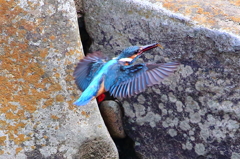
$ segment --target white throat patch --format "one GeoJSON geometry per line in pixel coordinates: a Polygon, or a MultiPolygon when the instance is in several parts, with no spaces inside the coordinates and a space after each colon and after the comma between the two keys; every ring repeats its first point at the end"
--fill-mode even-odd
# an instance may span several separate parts
{"type": "Polygon", "coordinates": [[[130,62],[134,59],[128,58],[122,58],[118,61],[126,62],[130,62]]]}

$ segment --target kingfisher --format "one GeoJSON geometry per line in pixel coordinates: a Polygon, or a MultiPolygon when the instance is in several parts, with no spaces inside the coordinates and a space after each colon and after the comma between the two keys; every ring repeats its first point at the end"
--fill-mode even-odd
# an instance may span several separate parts
{"type": "Polygon", "coordinates": [[[76,84],[82,93],[78,100],[74,104],[78,106],[82,106],[87,104],[93,99],[106,92],[109,92],[111,96],[123,98],[132,96],[139,93],[144,91],[146,88],[159,83],[165,78],[172,74],[177,69],[180,64],[179,62],[159,63],[141,63],[133,64],[144,52],[157,47],[161,47],[160,43],[153,43],[153,44],[142,46],[133,46],[125,48],[120,54],[120,55],[108,61],[106,57],[100,52],[96,52],[89,54],[82,59],[80,61],[74,71],[73,75],[75,79],[76,84]]]}

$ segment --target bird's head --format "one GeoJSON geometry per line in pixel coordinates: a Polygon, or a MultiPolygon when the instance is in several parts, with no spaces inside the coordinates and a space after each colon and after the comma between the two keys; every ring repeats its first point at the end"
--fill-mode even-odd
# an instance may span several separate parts
{"type": "Polygon", "coordinates": [[[123,62],[132,63],[139,57],[144,53],[142,52],[144,52],[159,46],[161,47],[161,45],[157,43],[153,43],[153,44],[142,46],[132,46],[127,48],[123,50],[119,56],[117,58],[118,60],[123,62]]]}

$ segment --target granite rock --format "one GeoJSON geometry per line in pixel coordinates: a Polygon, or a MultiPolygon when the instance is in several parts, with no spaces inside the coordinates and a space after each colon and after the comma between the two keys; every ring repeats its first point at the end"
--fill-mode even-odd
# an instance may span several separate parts
{"type": "Polygon", "coordinates": [[[77,107],[72,104],[80,95],[74,82],[72,75],[75,65],[83,55],[82,47],[79,34],[76,11],[73,0],[60,0],[56,1],[46,0],[39,1],[35,0],[28,1],[24,0],[2,0],[0,6],[0,79],[0,159],[27,158],[78,158],[82,156],[81,150],[86,147],[86,143],[90,144],[94,144],[97,149],[91,148],[91,154],[98,154],[100,151],[102,156],[108,156],[108,158],[118,158],[118,152],[105,126],[95,101],[84,107],[77,107]]]}
{"type": "MultiPolygon", "coordinates": [[[[186,17],[178,13],[174,13],[164,8],[167,1],[155,1],[125,0],[121,1],[117,0],[99,1],[101,0],[83,0],[86,28],[93,41],[91,48],[93,51],[100,50],[110,57],[118,54],[124,48],[133,45],[142,45],[154,42],[160,42],[164,48],[151,50],[143,55],[139,62],[159,62],[180,61],[181,65],[174,75],[163,81],[161,85],[156,85],[148,89],[144,92],[128,99],[122,100],[125,114],[125,128],[127,135],[135,141],[135,149],[141,158],[238,158],[240,151],[239,121],[240,117],[240,81],[239,77],[240,73],[240,60],[239,56],[240,50],[240,40],[237,29],[231,32],[223,31],[224,27],[215,27],[206,21],[211,27],[195,22],[199,19],[194,19],[190,16],[186,17]]],[[[233,21],[235,28],[238,26],[238,21],[233,21]]],[[[222,21],[216,14],[217,21],[222,21]]],[[[198,5],[200,9],[202,4],[203,2],[198,5]]],[[[199,16],[203,13],[198,12],[199,16]]]]}

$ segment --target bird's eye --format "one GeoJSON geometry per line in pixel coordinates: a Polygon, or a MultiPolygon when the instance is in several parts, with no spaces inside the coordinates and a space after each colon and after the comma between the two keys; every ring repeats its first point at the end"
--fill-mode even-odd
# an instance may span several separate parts
{"type": "Polygon", "coordinates": [[[134,54],[139,54],[137,53],[141,52],[142,49],[140,48],[134,52],[136,53],[134,54]]]}
{"type": "Polygon", "coordinates": [[[140,55],[142,52],[142,48],[141,47],[134,53],[140,55]]]}

